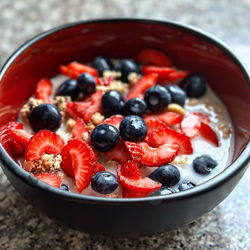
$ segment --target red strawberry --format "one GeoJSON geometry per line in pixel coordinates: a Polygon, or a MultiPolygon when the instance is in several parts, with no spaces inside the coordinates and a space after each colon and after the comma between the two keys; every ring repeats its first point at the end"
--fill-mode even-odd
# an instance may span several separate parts
{"type": "Polygon", "coordinates": [[[148,88],[152,87],[152,86],[156,85],[158,77],[158,75],[156,74],[149,74],[140,78],[135,85],[133,85],[129,91],[127,96],[126,98],[127,100],[138,97],[139,98],[143,99],[144,98],[144,94],[148,88]]]}
{"type": "Polygon", "coordinates": [[[106,123],[110,124],[114,126],[119,130],[119,127],[121,122],[124,118],[124,116],[120,115],[115,115],[111,116],[103,121],[102,124],[105,123],[106,123]]]}
{"type": "Polygon", "coordinates": [[[154,73],[158,75],[158,80],[160,83],[163,82],[167,81],[168,79],[169,74],[173,73],[174,71],[175,73],[175,69],[173,68],[165,67],[149,66],[142,66],[142,72],[145,74],[149,74],[154,73]]]}
{"type": "Polygon", "coordinates": [[[40,99],[44,102],[42,103],[52,103],[50,97],[50,96],[52,92],[53,86],[50,80],[43,78],[45,79],[41,79],[37,84],[35,90],[35,98],[40,99]]]}
{"type": "Polygon", "coordinates": [[[166,111],[162,112],[153,114],[149,114],[145,116],[144,115],[144,120],[146,123],[150,120],[159,120],[166,124],[166,125],[171,126],[172,126],[181,122],[182,120],[182,116],[174,112],[166,111]]]}
{"type": "Polygon", "coordinates": [[[97,163],[97,157],[95,153],[91,147],[85,142],[81,140],[77,139],[70,139],[67,144],[63,149],[62,152],[62,167],[66,174],[71,173],[68,175],[72,176],[72,173],[75,179],[76,186],[79,193],[89,185],[92,174],[97,163]]]}
{"type": "Polygon", "coordinates": [[[216,146],[219,146],[218,138],[216,134],[210,126],[203,122],[200,122],[200,125],[198,125],[199,133],[203,138],[212,143],[216,146]]]}
{"type": "Polygon", "coordinates": [[[107,152],[104,153],[105,156],[111,160],[114,160],[120,162],[118,163],[122,163],[126,161],[131,159],[131,157],[128,151],[128,150],[125,145],[123,140],[121,138],[119,142],[113,149],[112,149],[107,152]]]}
{"type": "Polygon", "coordinates": [[[45,182],[45,183],[57,188],[60,188],[62,181],[61,179],[57,174],[53,173],[43,173],[35,175],[36,178],[44,182],[45,182]]]}
{"type": "Polygon", "coordinates": [[[210,122],[208,116],[202,113],[198,113],[194,112],[195,113],[190,113],[185,116],[182,121],[180,126],[183,133],[187,136],[192,138],[193,137],[199,134],[199,128],[200,122],[208,123],[210,122]]]}
{"type": "Polygon", "coordinates": [[[110,86],[111,82],[115,79],[112,77],[107,77],[109,78],[105,78],[102,80],[102,84],[105,86],[110,86]]]}
{"type": "Polygon", "coordinates": [[[170,81],[170,82],[183,79],[184,78],[188,76],[189,75],[189,71],[185,70],[178,70],[180,71],[176,71],[169,74],[168,75],[165,80],[166,81],[170,81]]]}
{"type": "Polygon", "coordinates": [[[97,173],[103,171],[105,171],[104,165],[103,167],[101,164],[97,163],[94,169],[93,168],[92,176],[93,176],[97,173]]]}
{"type": "Polygon", "coordinates": [[[152,119],[148,119],[144,122],[146,122],[147,128],[147,138],[146,136],[145,141],[148,141],[149,136],[154,132],[159,129],[162,129],[167,127],[167,125],[161,121],[160,120],[152,119]]]}
{"type": "Polygon", "coordinates": [[[153,146],[157,147],[164,144],[175,144],[179,145],[180,148],[178,153],[181,154],[192,154],[193,152],[192,146],[190,140],[187,136],[176,131],[172,129],[166,127],[158,130],[157,130],[153,133],[152,133],[148,140],[153,146]]]}
{"type": "Polygon", "coordinates": [[[22,129],[18,129],[12,128],[9,131],[10,137],[20,145],[25,150],[27,146],[28,142],[32,136],[33,135],[28,132],[22,129]]]}
{"type": "Polygon", "coordinates": [[[68,64],[68,68],[81,74],[82,73],[88,73],[95,77],[98,77],[98,71],[94,68],[90,66],[80,63],[76,62],[70,62],[72,63],[68,64]]]}
{"type": "Polygon", "coordinates": [[[172,66],[172,64],[169,58],[163,53],[157,50],[151,49],[145,49],[143,50],[137,54],[136,59],[136,61],[140,62],[140,63],[148,65],[152,65],[170,67],[172,66]]]}
{"type": "Polygon", "coordinates": [[[64,141],[62,140],[60,136],[55,133],[48,130],[41,130],[38,132],[33,136],[32,136],[27,145],[25,156],[26,160],[34,160],[38,159],[42,157],[44,153],[51,154],[56,154],[60,153],[64,145],[64,141]]]}
{"type": "Polygon", "coordinates": [[[159,166],[170,162],[174,160],[174,159],[177,155],[179,148],[180,147],[176,144],[170,145],[172,144],[164,144],[160,146],[157,148],[153,148],[148,145],[148,144],[143,142],[139,143],[130,142],[126,141],[125,144],[130,154],[134,161],[143,164],[141,165],[152,166],[159,166]]]}
{"type": "Polygon", "coordinates": [[[85,123],[82,119],[78,118],[76,121],[76,122],[72,130],[72,136],[75,138],[81,139],[85,141],[89,144],[90,144],[90,137],[87,125],[85,123]]]}
{"type": "Polygon", "coordinates": [[[122,166],[118,166],[117,171],[117,176],[119,181],[124,189],[123,194],[125,193],[126,195],[126,197],[143,197],[147,196],[154,191],[158,189],[162,186],[162,184],[154,181],[147,177],[136,179],[127,177],[123,175],[122,166]]]}
{"type": "Polygon", "coordinates": [[[124,162],[121,167],[121,172],[123,176],[128,178],[135,179],[140,179],[141,175],[140,176],[140,172],[138,168],[138,163],[137,163],[132,160],[127,160],[129,161],[124,162]]]}
{"type": "Polygon", "coordinates": [[[60,70],[61,74],[62,74],[74,79],[77,79],[80,73],[78,73],[78,72],[71,69],[70,69],[66,66],[61,65],[60,68],[60,70]]]}

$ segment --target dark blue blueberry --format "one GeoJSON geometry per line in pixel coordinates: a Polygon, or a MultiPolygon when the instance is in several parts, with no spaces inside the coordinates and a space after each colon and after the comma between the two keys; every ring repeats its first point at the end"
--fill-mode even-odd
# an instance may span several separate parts
{"type": "Polygon", "coordinates": [[[217,162],[210,157],[211,156],[204,155],[199,157],[198,157],[193,160],[193,167],[196,172],[200,174],[205,175],[209,174],[212,170],[213,169],[217,166],[217,162]]]}
{"type": "Polygon", "coordinates": [[[115,66],[114,70],[116,71],[120,71],[122,74],[121,80],[125,82],[128,82],[128,77],[129,73],[134,72],[140,74],[141,74],[141,71],[139,67],[134,61],[127,59],[123,59],[115,66]]]}
{"type": "Polygon", "coordinates": [[[166,109],[168,105],[171,101],[171,96],[168,90],[165,88],[159,85],[157,85],[148,89],[145,94],[144,99],[147,105],[148,109],[152,112],[160,112],[166,109]]]}
{"type": "Polygon", "coordinates": [[[83,94],[88,95],[92,94],[95,91],[96,87],[96,83],[95,79],[91,75],[87,73],[82,73],[84,74],[80,74],[77,79],[78,86],[82,92],[83,94]]]}
{"type": "Polygon", "coordinates": [[[92,66],[97,69],[100,75],[101,76],[102,76],[104,71],[112,70],[113,66],[111,61],[107,58],[102,56],[99,56],[94,58],[92,66]]]}
{"type": "Polygon", "coordinates": [[[56,92],[56,95],[65,96],[70,96],[72,100],[74,100],[78,97],[80,90],[75,79],[67,79],[59,86],[56,92]]]}
{"type": "Polygon", "coordinates": [[[103,95],[102,100],[102,109],[105,116],[110,116],[116,114],[121,114],[123,113],[123,109],[125,102],[125,100],[123,96],[119,91],[115,90],[110,90],[103,95]]]}
{"type": "Polygon", "coordinates": [[[118,182],[117,177],[113,174],[109,172],[105,171],[102,171],[97,173],[92,177],[91,182],[91,186],[93,190],[99,193],[104,194],[109,194],[113,192],[118,186],[118,182]]]}
{"type": "Polygon", "coordinates": [[[145,121],[139,116],[133,115],[129,115],[123,119],[120,125],[120,134],[123,140],[128,141],[138,142],[139,141],[143,141],[146,136],[147,132],[147,127],[145,121]]]}
{"type": "Polygon", "coordinates": [[[170,164],[167,164],[156,169],[155,171],[150,174],[149,178],[151,178],[151,179],[161,183],[165,186],[170,187],[176,185],[180,180],[180,173],[177,167],[174,166],[170,164]]]}
{"type": "Polygon", "coordinates": [[[120,137],[120,133],[118,129],[112,125],[108,124],[100,124],[92,131],[91,136],[91,143],[94,148],[98,151],[103,152],[107,152],[118,144],[120,137]]]}
{"type": "Polygon", "coordinates": [[[178,187],[179,191],[184,191],[194,187],[195,185],[195,184],[187,180],[183,180],[179,185],[178,187]]]}
{"type": "Polygon", "coordinates": [[[206,90],[207,81],[206,80],[204,77],[198,74],[193,74],[191,75],[190,75],[181,81],[180,85],[186,93],[188,97],[193,97],[197,98],[202,96],[205,94],[206,90]]]}
{"type": "Polygon", "coordinates": [[[162,196],[167,195],[178,192],[173,188],[171,188],[164,186],[161,187],[161,188],[155,191],[148,196],[162,196]]]}
{"type": "Polygon", "coordinates": [[[147,107],[145,101],[139,98],[132,98],[126,102],[124,106],[123,113],[126,115],[135,115],[142,116],[146,113],[147,107]]]}
{"type": "Polygon", "coordinates": [[[60,189],[66,191],[70,192],[68,191],[70,191],[68,186],[65,184],[61,184],[60,189]]]}
{"type": "Polygon", "coordinates": [[[39,106],[35,107],[32,111],[29,116],[29,119],[30,125],[34,132],[38,132],[38,131],[43,129],[48,130],[55,131],[60,127],[61,123],[61,116],[60,112],[56,106],[51,104],[40,104],[39,106]]]}
{"type": "Polygon", "coordinates": [[[186,98],[186,94],[178,85],[172,84],[170,84],[165,86],[166,88],[169,92],[171,96],[171,103],[176,103],[182,106],[184,106],[186,98]]]}

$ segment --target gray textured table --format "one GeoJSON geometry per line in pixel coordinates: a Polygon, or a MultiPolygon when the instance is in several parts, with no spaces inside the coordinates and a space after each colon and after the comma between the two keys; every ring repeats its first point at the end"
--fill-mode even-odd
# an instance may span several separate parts
{"type": "MultiPolygon", "coordinates": [[[[177,230],[159,235],[131,240],[125,239],[110,239],[103,237],[91,236],[56,224],[47,218],[40,215],[12,188],[0,168],[0,249],[138,249],[244,249],[250,249],[250,195],[250,174],[249,170],[228,198],[212,211],[191,224],[177,230]]],[[[205,0],[195,1],[189,0],[161,1],[145,0],[141,1],[137,0],[112,0],[100,1],[96,0],[82,1],[78,0],[64,1],[40,1],[28,0],[18,1],[0,0],[0,29],[1,33],[0,52],[0,67],[14,50],[27,39],[40,32],[63,23],[82,19],[106,17],[147,17],[159,19],[171,19],[176,20],[200,27],[226,41],[248,60],[250,59],[250,34],[249,30],[250,20],[250,0],[233,1],[221,0],[216,1],[205,0]]]]}

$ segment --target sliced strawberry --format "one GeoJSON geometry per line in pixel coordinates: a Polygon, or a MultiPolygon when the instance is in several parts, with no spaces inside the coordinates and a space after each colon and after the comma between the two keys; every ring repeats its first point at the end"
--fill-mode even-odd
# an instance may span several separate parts
{"type": "Polygon", "coordinates": [[[35,97],[36,99],[40,99],[44,102],[42,103],[52,103],[50,96],[52,92],[53,86],[50,80],[43,78],[45,79],[41,79],[37,84],[35,90],[35,97]]]}
{"type": "Polygon", "coordinates": [[[73,177],[74,177],[74,171],[72,167],[72,162],[71,157],[69,152],[70,148],[70,147],[67,143],[63,148],[61,152],[62,159],[61,166],[63,170],[68,176],[73,177]]]}
{"type": "Polygon", "coordinates": [[[187,136],[192,138],[193,137],[199,134],[199,128],[200,122],[208,123],[210,122],[208,116],[202,113],[194,112],[186,115],[183,119],[180,126],[183,133],[187,136]]]}
{"type": "Polygon", "coordinates": [[[90,136],[87,125],[85,123],[82,119],[78,118],[76,121],[76,122],[72,130],[72,136],[75,138],[81,139],[85,141],[89,144],[90,144],[90,136]]]}
{"type": "Polygon", "coordinates": [[[36,178],[44,182],[45,182],[45,183],[57,188],[60,188],[62,181],[61,179],[57,174],[53,173],[43,173],[35,175],[36,178]]]}
{"type": "Polygon", "coordinates": [[[119,130],[119,127],[121,122],[124,118],[124,116],[120,115],[115,115],[111,116],[103,121],[102,124],[105,123],[106,123],[110,124],[114,126],[119,130]]]}
{"type": "Polygon", "coordinates": [[[148,144],[143,142],[139,143],[130,142],[126,141],[125,144],[130,154],[134,161],[143,164],[141,165],[152,166],[159,166],[170,162],[174,160],[175,156],[176,157],[179,150],[179,146],[176,144],[170,145],[172,144],[164,144],[160,146],[157,148],[153,148],[148,145],[148,144]]]}
{"type": "Polygon", "coordinates": [[[104,153],[105,156],[111,160],[114,160],[120,162],[118,163],[122,163],[128,160],[130,160],[132,159],[128,151],[128,150],[125,145],[123,140],[121,138],[119,142],[113,149],[112,149],[107,152],[104,153]]]}
{"type": "Polygon", "coordinates": [[[141,175],[140,176],[140,172],[138,168],[138,163],[137,163],[132,160],[127,160],[129,161],[124,162],[121,167],[121,172],[124,177],[126,177],[134,179],[140,179],[141,175]]]}
{"type": "Polygon", "coordinates": [[[176,125],[174,124],[179,124],[182,120],[182,116],[174,112],[166,111],[163,112],[151,114],[147,114],[149,115],[144,116],[144,120],[146,123],[151,120],[159,120],[166,124],[166,125],[171,126],[176,125]]]}
{"type": "Polygon", "coordinates": [[[171,61],[170,60],[164,53],[154,49],[144,49],[138,53],[135,60],[143,64],[149,65],[153,65],[167,67],[171,67],[172,65],[171,61]]]}
{"type": "Polygon", "coordinates": [[[93,176],[97,173],[103,171],[105,171],[105,167],[98,163],[97,163],[93,170],[92,175],[93,176]]]}
{"type": "Polygon", "coordinates": [[[147,177],[136,179],[127,177],[123,175],[122,167],[120,166],[118,166],[117,171],[117,175],[118,179],[122,186],[125,190],[124,190],[127,194],[126,198],[127,197],[143,197],[147,196],[154,191],[158,189],[162,186],[162,184],[154,181],[147,177]]]}
{"type": "Polygon", "coordinates": [[[9,131],[10,137],[20,145],[25,150],[29,141],[32,136],[33,135],[28,132],[22,129],[18,129],[12,128],[9,131]]]}
{"type": "Polygon", "coordinates": [[[158,80],[160,83],[163,82],[167,81],[169,77],[169,74],[173,73],[174,71],[175,73],[175,69],[173,68],[165,67],[149,66],[142,66],[142,72],[145,74],[149,74],[154,73],[158,75],[158,80]]]}
{"type": "Polygon", "coordinates": [[[166,127],[161,129],[155,131],[155,132],[150,135],[148,140],[150,143],[152,145],[156,147],[160,146],[164,144],[175,144],[179,145],[180,148],[178,153],[181,154],[192,154],[193,152],[192,146],[189,138],[185,135],[180,133],[175,130],[166,127]]]}
{"type": "Polygon", "coordinates": [[[178,70],[180,71],[176,71],[171,73],[166,77],[165,81],[173,81],[180,80],[188,76],[190,72],[186,70],[178,70]]]}
{"type": "Polygon", "coordinates": [[[216,146],[219,146],[219,143],[218,138],[216,134],[212,128],[210,126],[203,122],[200,122],[200,125],[198,125],[199,133],[202,137],[216,146]]]}
{"type": "Polygon", "coordinates": [[[160,129],[166,128],[167,126],[166,124],[159,120],[153,119],[149,119],[145,121],[147,126],[147,135],[145,139],[144,140],[146,143],[148,140],[150,135],[157,130],[160,129]]]}
{"type": "Polygon", "coordinates": [[[98,77],[99,76],[98,71],[94,68],[90,66],[80,63],[76,62],[70,62],[72,63],[68,64],[68,68],[78,72],[81,73],[88,73],[95,77],[98,77]]]}
{"type": "Polygon", "coordinates": [[[51,154],[56,154],[60,153],[64,145],[64,141],[62,140],[60,136],[55,133],[48,130],[40,130],[40,131],[33,136],[32,136],[27,145],[25,156],[26,160],[31,161],[29,160],[34,160],[38,159],[42,157],[44,153],[51,154]]]}
{"type": "Polygon", "coordinates": [[[78,72],[71,69],[66,66],[62,65],[61,64],[60,69],[61,74],[62,74],[74,79],[77,79],[80,74],[79,72],[78,74],[78,72]]]}
{"type": "Polygon", "coordinates": [[[135,85],[133,85],[129,91],[127,96],[126,98],[127,100],[138,97],[139,98],[143,99],[144,98],[144,94],[148,88],[152,87],[152,86],[156,85],[158,79],[158,75],[156,74],[149,74],[140,78],[135,85]]]}

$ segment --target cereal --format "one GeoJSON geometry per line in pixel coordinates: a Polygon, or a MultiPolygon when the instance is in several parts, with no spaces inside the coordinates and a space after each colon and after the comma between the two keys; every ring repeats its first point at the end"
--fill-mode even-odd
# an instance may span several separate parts
{"type": "Polygon", "coordinates": [[[94,130],[95,126],[92,122],[88,122],[87,126],[90,133],[91,132],[94,130]]]}
{"type": "Polygon", "coordinates": [[[97,112],[96,113],[92,115],[91,120],[94,125],[98,125],[99,124],[104,120],[104,116],[102,115],[100,114],[102,113],[97,112]]]}
{"type": "Polygon", "coordinates": [[[171,164],[182,165],[180,166],[185,166],[188,159],[189,158],[185,155],[181,155],[183,156],[178,156],[174,159],[175,160],[171,162],[171,164]]]}
{"type": "Polygon", "coordinates": [[[129,73],[128,78],[128,80],[131,86],[135,85],[137,82],[141,77],[140,75],[134,72],[130,72],[132,73],[129,73]]]}
{"type": "Polygon", "coordinates": [[[76,122],[74,119],[71,118],[70,117],[66,123],[66,127],[68,131],[71,131],[73,128],[76,122]]]}
{"type": "Polygon", "coordinates": [[[114,71],[104,71],[103,74],[103,78],[110,78],[110,77],[115,79],[120,78],[122,74],[120,73],[122,72],[114,71]]]}
{"type": "Polygon", "coordinates": [[[110,90],[116,90],[122,93],[123,94],[124,94],[128,91],[129,87],[128,84],[122,82],[117,80],[113,80],[109,86],[97,85],[96,89],[101,91],[106,92],[110,90]]]}
{"type": "Polygon", "coordinates": [[[174,103],[170,103],[172,104],[169,104],[167,110],[170,111],[180,114],[182,116],[186,115],[185,114],[185,110],[179,105],[174,103]]]}
{"type": "Polygon", "coordinates": [[[20,111],[21,116],[24,121],[27,121],[28,117],[34,108],[43,103],[43,101],[35,98],[31,97],[26,104],[24,104],[20,111]]]}
{"type": "Polygon", "coordinates": [[[68,101],[71,101],[71,97],[69,96],[56,96],[53,102],[54,105],[59,109],[63,120],[65,119],[66,113],[66,105],[68,101]]]}

